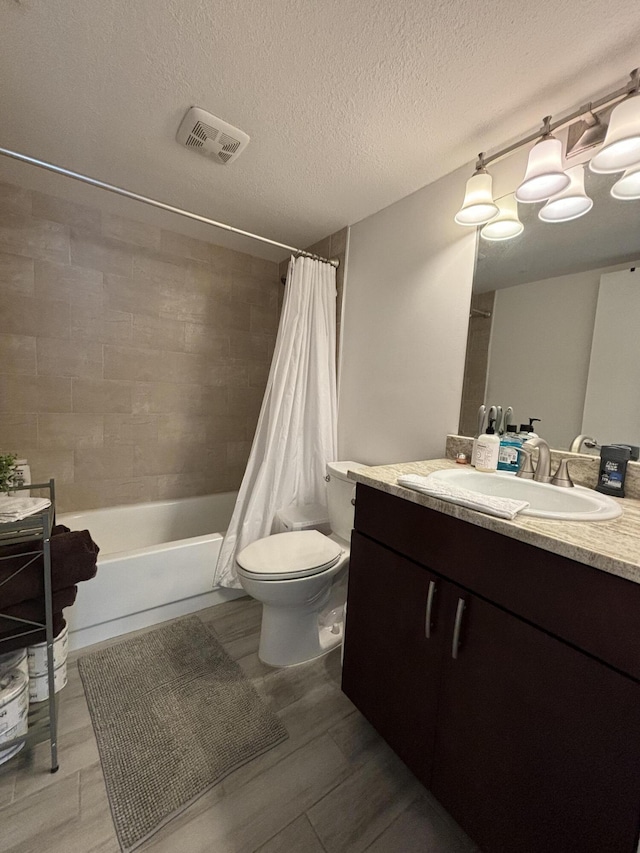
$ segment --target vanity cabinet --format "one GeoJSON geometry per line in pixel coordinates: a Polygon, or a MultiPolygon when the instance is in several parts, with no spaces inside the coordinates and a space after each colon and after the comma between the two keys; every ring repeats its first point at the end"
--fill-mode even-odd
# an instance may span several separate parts
{"type": "Polygon", "coordinates": [[[640,592],[638,585],[359,484],[352,544],[342,689],[473,839],[486,853],[636,853],[640,816],[640,653],[637,632],[640,592]],[[603,629],[622,641],[621,631],[628,630],[624,655],[614,648],[603,629]]]}

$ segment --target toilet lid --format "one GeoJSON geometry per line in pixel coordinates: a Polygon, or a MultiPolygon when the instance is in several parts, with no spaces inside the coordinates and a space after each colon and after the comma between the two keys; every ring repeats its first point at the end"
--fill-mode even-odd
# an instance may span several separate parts
{"type": "Polygon", "coordinates": [[[252,574],[264,576],[271,575],[295,575],[299,577],[305,574],[314,574],[335,564],[343,551],[340,545],[315,529],[276,534],[253,542],[241,551],[236,558],[239,567],[252,574]]]}

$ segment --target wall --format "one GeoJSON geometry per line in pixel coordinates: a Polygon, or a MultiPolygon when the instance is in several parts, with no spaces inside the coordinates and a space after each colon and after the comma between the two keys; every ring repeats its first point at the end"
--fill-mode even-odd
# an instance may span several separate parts
{"type": "Polygon", "coordinates": [[[150,225],[9,184],[0,184],[0,452],[15,452],[29,459],[35,479],[55,477],[60,511],[237,489],[244,469],[266,381],[277,328],[280,287],[277,264],[150,225]]]}
{"type": "Polygon", "coordinates": [[[350,232],[348,278],[345,290],[342,378],[339,405],[339,447],[341,458],[377,464],[444,456],[446,434],[457,431],[475,253],[475,231],[456,226],[452,219],[461,200],[468,171],[465,167],[351,227],[350,232]]]}

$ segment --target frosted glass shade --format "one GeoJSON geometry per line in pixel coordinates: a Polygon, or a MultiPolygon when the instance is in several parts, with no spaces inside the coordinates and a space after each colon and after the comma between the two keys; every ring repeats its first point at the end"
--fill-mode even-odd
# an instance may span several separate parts
{"type": "Polygon", "coordinates": [[[631,200],[640,199],[640,163],[632,169],[627,170],[624,174],[612,187],[610,192],[613,197],[620,200],[631,200]]]}
{"type": "Polygon", "coordinates": [[[492,177],[485,171],[478,171],[467,181],[464,201],[462,207],[455,216],[455,222],[461,225],[470,226],[476,226],[486,223],[498,213],[498,208],[493,200],[492,191],[492,177]]]}
{"type": "Polygon", "coordinates": [[[499,214],[481,229],[481,237],[488,240],[497,241],[511,239],[522,233],[524,227],[518,216],[517,202],[514,193],[499,200],[499,214]]]}
{"type": "Polygon", "coordinates": [[[610,117],[608,130],[602,149],[590,160],[590,170],[596,173],[612,173],[625,170],[636,165],[640,165],[640,94],[625,99],[615,107],[610,117]]]}
{"type": "Polygon", "coordinates": [[[547,137],[538,142],[532,149],[529,155],[525,178],[516,191],[515,195],[518,202],[533,203],[544,201],[560,192],[569,185],[569,179],[562,169],[562,142],[554,137],[547,137]]]}
{"type": "Polygon", "coordinates": [[[566,172],[570,182],[566,189],[550,199],[539,212],[538,217],[545,222],[565,222],[578,218],[591,210],[594,201],[586,195],[584,183],[585,179],[584,172],[584,165],[580,164],[570,168],[566,172]]]}

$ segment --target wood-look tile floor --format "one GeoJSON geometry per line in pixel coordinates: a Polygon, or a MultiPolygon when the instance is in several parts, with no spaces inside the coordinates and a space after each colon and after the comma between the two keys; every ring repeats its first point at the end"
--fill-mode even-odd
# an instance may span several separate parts
{"type": "MultiPolygon", "coordinates": [[[[341,691],[339,650],[315,662],[281,670],[267,668],[257,658],[261,609],[258,603],[244,597],[197,613],[239,663],[267,703],[279,715],[290,735],[288,740],[233,773],[159,831],[139,849],[151,853],[356,853],[468,853],[477,849],[381,739],[341,691]]],[[[76,661],[69,658],[67,686],[60,696],[60,771],[50,775],[48,743],[16,757],[0,768],[0,851],[6,853],[118,853],[119,847],[115,836],[94,734],[76,661]]]]}

